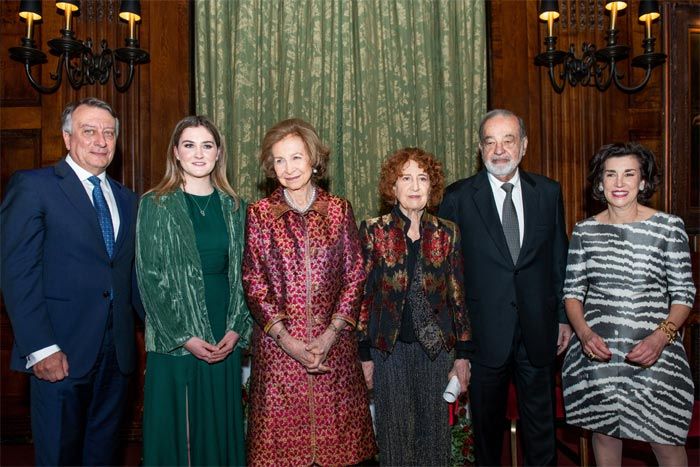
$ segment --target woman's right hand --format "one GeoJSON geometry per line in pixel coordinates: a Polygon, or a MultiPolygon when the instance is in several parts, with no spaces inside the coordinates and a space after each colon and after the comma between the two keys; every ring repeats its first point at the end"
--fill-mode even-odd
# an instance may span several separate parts
{"type": "Polygon", "coordinates": [[[211,364],[213,354],[219,350],[217,346],[209,343],[202,339],[198,337],[192,337],[184,344],[184,348],[197,358],[211,364]]]}
{"type": "Polygon", "coordinates": [[[369,390],[373,389],[373,375],[374,365],[373,361],[369,360],[370,361],[362,361],[361,364],[364,377],[366,385],[369,390]]]}
{"type": "Polygon", "coordinates": [[[612,354],[604,340],[589,327],[584,331],[583,331],[579,337],[582,346],[582,350],[585,356],[593,360],[608,361],[612,358],[612,354]]]}
{"type": "Polygon", "coordinates": [[[316,374],[325,373],[329,371],[328,367],[322,364],[317,367],[319,368],[312,368],[314,363],[315,357],[312,353],[306,350],[306,343],[294,338],[287,333],[278,342],[279,345],[285,353],[301,364],[309,373],[316,374]]]}

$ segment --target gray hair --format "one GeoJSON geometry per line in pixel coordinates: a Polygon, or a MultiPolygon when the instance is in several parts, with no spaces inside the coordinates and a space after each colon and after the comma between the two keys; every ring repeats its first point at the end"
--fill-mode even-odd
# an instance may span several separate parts
{"type": "Polygon", "coordinates": [[[503,109],[495,109],[486,113],[482,119],[479,128],[479,141],[483,143],[484,137],[483,133],[486,122],[491,119],[498,116],[507,117],[514,117],[518,120],[520,135],[521,140],[527,136],[525,124],[523,119],[519,116],[509,110],[503,109]]]}
{"type": "Polygon", "coordinates": [[[98,108],[105,110],[115,119],[115,138],[118,137],[119,131],[119,119],[111,106],[102,100],[93,97],[89,97],[70,103],[64,108],[61,119],[61,123],[62,131],[71,134],[72,132],[72,115],[76,108],[80,106],[86,106],[98,108]]]}

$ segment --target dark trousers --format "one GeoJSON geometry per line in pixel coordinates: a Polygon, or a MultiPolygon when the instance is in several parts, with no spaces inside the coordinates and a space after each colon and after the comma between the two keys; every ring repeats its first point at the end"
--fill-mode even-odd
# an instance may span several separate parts
{"type": "Polygon", "coordinates": [[[521,439],[523,447],[525,465],[539,466],[556,465],[556,447],[553,390],[553,378],[551,366],[535,367],[530,363],[518,329],[516,331],[511,353],[505,364],[501,367],[493,368],[472,362],[470,388],[470,406],[472,411],[477,465],[484,466],[501,465],[505,415],[510,381],[514,379],[517,392],[521,439]]]}
{"type": "Polygon", "coordinates": [[[372,359],[374,363],[374,398],[376,414],[377,440],[380,452],[379,460],[381,465],[392,466],[445,466],[450,464],[450,430],[448,416],[448,403],[441,398],[448,381],[447,376],[452,366],[453,356],[443,350],[432,362],[419,343],[405,343],[398,341],[389,357],[372,348],[372,359]]]}
{"type": "Polygon", "coordinates": [[[111,328],[105,332],[102,348],[92,369],[85,375],[79,378],[68,377],[61,381],[53,383],[31,376],[31,409],[32,429],[35,447],[35,465],[83,465],[90,466],[113,465],[117,462],[116,456],[119,443],[119,430],[124,411],[128,384],[128,379],[120,371],[117,362],[111,328]]]}

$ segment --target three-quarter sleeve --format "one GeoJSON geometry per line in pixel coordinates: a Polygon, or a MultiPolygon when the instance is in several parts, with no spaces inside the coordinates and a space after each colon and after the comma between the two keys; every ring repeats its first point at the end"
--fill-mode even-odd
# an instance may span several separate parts
{"type": "Polygon", "coordinates": [[[588,289],[588,281],[586,261],[586,254],[582,240],[582,233],[580,228],[577,224],[573,231],[571,240],[569,244],[563,299],[575,299],[583,303],[588,289]]]}
{"type": "Polygon", "coordinates": [[[665,263],[668,293],[670,298],[670,305],[676,304],[685,305],[692,308],[693,306],[696,289],[693,282],[691,260],[689,248],[689,240],[682,219],[672,215],[670,234],[667,244],[667,249],[665,253],[665,263]]]}
{"type": "Polygon", "coordinates": [[[367,361],[371,360],[370,349],[371,345],[369,333],[369,326],[371,306],[374,300],[376,289],[378,282],[378,274],[375,267],[373,241],[366,221],[362,221],[359,231],[360,241],[363,254],[365,271],[367,277],[361,302],[357,327],[357,331],[359,346],[359,356],[361,361],[367,361]]]}
{"type": "Polygon", "coordinates": [[[352,208],[349,202],[345,201],[344,205],[342,237],[344,265],[342,287],[338,297],[337,305],[332,317],[344,320],[353,328],[357,325],[360,301],[363,293],[366,276],[359,234],[355,220],[352,208]]]}
{"type": "Polygon", "coordinates": [[[255,205],[249,205],[245,225],[245,242],[242,271],[242,278],[243,288],[247,297],[251,315],[260,325],[266,334],[275,323],[288,318],[284,313],[280,313],[272,292],[264,262],[265,254],[271,248],[264,234],[266,228],[255,205]]]}

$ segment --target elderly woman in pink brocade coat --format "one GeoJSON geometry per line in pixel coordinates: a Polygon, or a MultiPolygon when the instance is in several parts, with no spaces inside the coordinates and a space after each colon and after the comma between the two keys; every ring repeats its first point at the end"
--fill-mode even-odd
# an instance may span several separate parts
{"type": "Polygon", "coordinates": [[[251,402],[248,437],[248,462],[252,465],[289,466],[312,465],[351,465],[373,456],[376,450],[364,381],[358,358],[357,342],[354,334],[365,277],[358,233],[351,206],[346,200],[333,196],[317,187],[314,182],[324,175],[329,153],[312,127],[302,120],[292,119],[280,122],[269,130],[264,138],[260,159],[267,176],[278,180],[281,186],[269,196],[249,206],[246,227],[246,247],[243,263],[243,282],[250,309],[256,322],[253,337],[253,361],[250,392],[251,402]]]}

